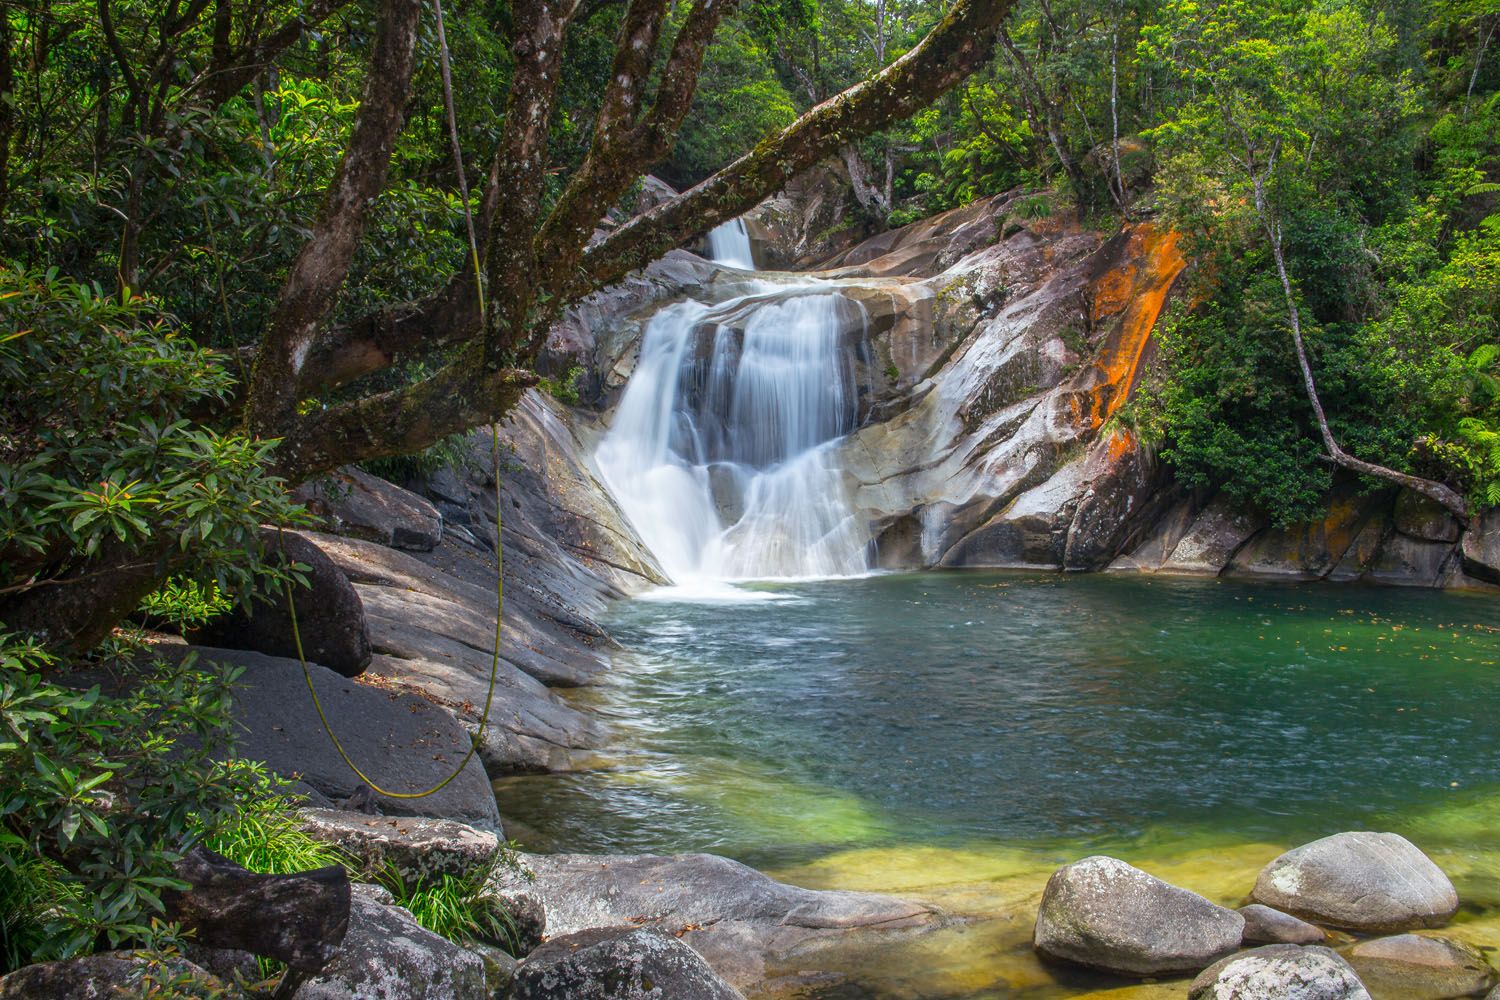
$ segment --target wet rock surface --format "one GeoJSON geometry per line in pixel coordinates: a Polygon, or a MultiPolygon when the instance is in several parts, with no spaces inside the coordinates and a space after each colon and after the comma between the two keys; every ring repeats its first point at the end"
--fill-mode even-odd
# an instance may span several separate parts
{"type": "Polygon", "coordinates": [[[1344,951],[1344,955],[1366,985],[1375,1000],[1440,1000],[1481,995],[1495,985],[1496,974],[1482,954],[1470,946],[1442,937],[1404,934],[1360,942],[1344,951]]]}

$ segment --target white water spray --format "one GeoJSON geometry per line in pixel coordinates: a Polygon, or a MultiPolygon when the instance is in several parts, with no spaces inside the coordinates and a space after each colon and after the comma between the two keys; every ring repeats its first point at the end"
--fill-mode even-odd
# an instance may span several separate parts
{"type": "Polygon", "coordinates": [[[711,259],[727,266],[745,270],[755,270],[755,266],[752,247],[746,226],[742,219],[736,218],[723,223],[709,232],[708,239],[711,259]]]}
{"type": "MultiPolygon", "coordinates": [[[[843,472],[835,456],[839,439],[856,425],[857,405],[853,361],[846,335],[864,330],[864,310],[829,282],[805,277],[792,283],[755,281],[747,294],[718,305],[688,301],[657,312],[644,331],[639,360],[596,458],[604,480],[645,542],[675,582],[859,575],[868,569],[869,530],[852,512],[843,472]]],[[[747,238],[740,259],[750,258],[747,238]]]]}

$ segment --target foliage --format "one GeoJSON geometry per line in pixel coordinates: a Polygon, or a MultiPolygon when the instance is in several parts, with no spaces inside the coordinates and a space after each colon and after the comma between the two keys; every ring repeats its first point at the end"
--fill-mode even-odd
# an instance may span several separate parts
{"type": "Polygon", "coordinates": [[[562,375],[542,378],[538,386],[559,401],[570,406],[578,406],[580,399],[580,385],[585,373],[581,366],[572,366],[562,375]]]}
{"type": "Polygon", "coordinates": [[[496,898],[485,891],[494,867],[514,863],[503,849],[490,866],[478,868],[461,876],[445,874],[425,880],[411,881],[391,866],[370,875],[391,892],[397,904],[407,909],[421,926],[457,943],[477,942],[493,944],[515,953],[519,945],[517,928],[513,919],[496,898]]]}
{"type": "Polygon", "coordinates": [[[264,474],[266,455],[273,445],[194,423],[188,414],[225,397],[233,383],[217,357],[178,334],[149,300],[123,302],[51,271],[31,274],[0,264],[0,328],[11,331],[0,344],[0,389],[8,403],[0,417],[0,586],[21,590],[43,586],[81,561],[109,549],[168,563],[179,577],[228,594],[247,595],[257,578],[273,572],[259,557],[258,530],[262,522],[291,522],[297,515],[277,480],[264,474]]]}
{"type": "Polygon", "coordinates": [[[222,824],[257,787],[253,770],[222,763],[230,733],[224,724],[228,694],[237,671],[196,667],[189,656],[177,663],[145,656],[105,663],[85,678],[66,674],[48,680],[58,665],[39,644],[10,635],[0,635],[0,820],[0,862],[7,894],[21,904],[8,914],[5,945],[7,961],[29,961],[83,954],[101,946],[151,945],[171,936],[171,928],[161,926],[163,890],[180,886],[171,867],[207,830],[222,824]]]}

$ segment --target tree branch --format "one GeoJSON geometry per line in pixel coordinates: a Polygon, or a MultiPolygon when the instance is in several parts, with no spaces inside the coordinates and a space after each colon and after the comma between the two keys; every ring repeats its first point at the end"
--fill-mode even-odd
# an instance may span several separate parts
{"type": "Polygon", "coordinates": [[[955,85],[989,56],[995,33],[1015,0],[957,0],[943,19],[917,46],[875,76],[815,107],[784,130],[689,191],[631,221],[583,253],[581,274],[552,273],[549,289],[557,292],[561,304],[608,284],[657,257],[678,244],[748,210],[796,174],[832,154],[842,146],[918,110],[955,85]]]}
{"type": "Polygon", "coordinates": [[[370,209],[384,185],[395,140],[400,128],[414,66],[414,52],[421,0],[384,0],[371,56],[367,84],[349,143],[331,182],[319,221],[296,259],[282,288],[256,359],[247,400],[247,427],[259,437],[277,437],[293,420],[304,363],[314,347],[317,328],[333,306],[351,264],[370,209]]]}

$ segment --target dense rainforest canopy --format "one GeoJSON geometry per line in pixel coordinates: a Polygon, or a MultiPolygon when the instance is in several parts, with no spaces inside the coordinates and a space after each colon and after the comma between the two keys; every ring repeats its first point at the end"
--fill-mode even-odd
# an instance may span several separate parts
{"type": "Polygon", "coordinates": [[[1145,217],[1182,230],[1193,267],[1160,333],[1161,355],[1146,386],[1118,416],[1190,486],[1216,487],[1288,524],[1313,515],[1339,469],[1416,477],[1466,516],[1500,501],[1500,59],[1489,50],[1500,21],[1498,0],[447,0],[11,0],[0,17],[0,578],[7,685],[0,712],[13,734],[0,751],[94,764],[38,770],[5,807],[7,843],[85,881],[87,893],[42,900],[51,922],[8,939],[8,962],[143,938],[170,845],[260,792],[191,755],[166,765],[147,736],[171,712],[209,733],[220,689],[191,691],[177,673],[151,675],[173,693],[103,706],[36,681],[43,667],[98,646],[120,622],[193,617],[285,574],[259,552],[259,525],[297,520],[284,488],[348,463],[427,451],[500,416],[559,361],[545,356],[545,334],[564,308],[756,204],[802,170],[829,161],[846,173],[865,228],[896,226],[1020,185],[1032,216],[1067,215],[1104,230],[1145,217]],[[171,810],[144,800],[129,872],[104,860],[113,833],[87,782],[126,774],[138,789],[191,773],[203,796],[171,810]],[[632,210],[648,172],[685,192],[636,217],[632,210]],[[19,734],[41,719],[53,727],[46,747],[19,734]]]}

